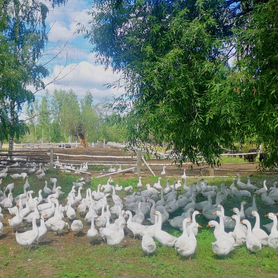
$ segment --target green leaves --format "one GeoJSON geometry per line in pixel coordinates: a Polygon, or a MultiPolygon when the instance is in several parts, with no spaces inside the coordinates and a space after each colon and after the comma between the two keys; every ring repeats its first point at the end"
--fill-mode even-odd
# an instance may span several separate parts
{"type": "Polygon", "coordinates": [[[128,83],[126,103],[132,103],[132,109],[129,113],[130,140],[134,143],[138,141],[170,145],[175,150],[196,163],[201,154],[209,164],[215,164],[224,148],[229,150],[237,141],[243,143],[244,139],[252,138],[256,144],[264,143],[271,159],[270,165],[277,164],[277,147],[273,147],[277,141],[277,103],[277,48],[275,43],[277,39],[277,17],[275,6],[276,1],[272,0],[262,3],[254,3],[250,7],[243,2],[217,0],[213,1],[177,1],[141,2],[137,5],[129,1],[121,1],[121,9],[109,5],[111,1],[98,2],[98,9],[93,16],[93,24],[88,27],[88,37],[98,53],[104,58],[105,63],[110,64],[116,70],[122,70],[128,83]],[[229,61],[233,55],[233,65],[229,61]]]}
{"type": "MultiPolygon", "coordinates": [[[[11,0],[3,1],[0,0],[0,141],[7,139],[11,141],[15,138],[22,136],[27,130],[25,123],[18,118],[21,112],[24,104],[29,104],[34,101],[34,96],[29,86],[39,89],[45,88],[42,80],[48,73],[45,67],[38,62],[47,40],[47,33],[45,21],[48,11],[47,6],[37,1],[26,1],[28,0],[16,1],[11,0]]],[[[52,0],[53,6],[66,2],[64,0],[52,0]]]]}

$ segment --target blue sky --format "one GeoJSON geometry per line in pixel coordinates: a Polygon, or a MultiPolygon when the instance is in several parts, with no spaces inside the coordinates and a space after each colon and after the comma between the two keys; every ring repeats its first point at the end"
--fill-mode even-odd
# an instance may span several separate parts
{"type": "Polygon", "coordinates": [[[111,99],[115,96],[119,96],[123,92],[123,88],[108,88],[104,85],[118,80],[122,77],[119,73],[113,73],[110,67],[106,70],[102,65],[97,64],[94,53],[89,52],[92,48],[90,44],[82,35],[77,33],[77,23],[86,24],[89,19],[88,11],[90,10],[92,1],[78,0],[68,0],[66,4],[54,9],[50,6],[49,1],[45,1],[49,8],[49,12],[47,20],[49,29],[48,38],[48,43],[42,59],[44,63],[48,61],[58,53],[60,54],[51,62],[47,66],[51,74],[45,80],[45,84],[52,82],[46,89],[50,94],[56,89],[64,89],[66,90],[73,89],[80,97],[89,91],[93,94],[96,102],[102,102],[111,99]]]}

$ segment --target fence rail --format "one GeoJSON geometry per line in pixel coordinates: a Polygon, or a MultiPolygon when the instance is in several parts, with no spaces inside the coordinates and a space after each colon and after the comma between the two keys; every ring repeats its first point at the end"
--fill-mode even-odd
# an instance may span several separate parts
{"type": "MultiPolygon", "coordinates": [[[[81,165],[82,163],[87,162],[89,166],[97,166],[112,167],[123,166],[129,168],[131,167],[137,169],[137,174],[140,175],[141,167],[145,166],[142,172],[150,171],[154,175],[160,174],[163,165],[167,166],[168,170],[174,172],[178,172],[180,168],[172,163],[170,159],[156,160],[154,159],[146,161],[143,155],[138,151],[137,155],[122,155],[126,152],[122,152],[111,150],[112,151],[106,150],[104,151],[97,149],[90,154],[71,153],[76,151],[68,149],[69,150],[58,150],[53,147],[61,145],[64,143],[54,143],[52,144],[43,144],[43,148],[31,149],[28,148],[24,149],[16,149],[10,153],[7,151],[0,151],[0,168],[4,168],[6,164],[11,164],[16,161],[21,162],[22,168],[25,162],[49,163],[50,167],[54,166],[58,161],[63,164],[71,164],[75,166],[81,165]],[[6,163],[1,163],[1,162],[6,161],[6,163]],[[50,146],[47,149],[46,146],[50,146]]],[[[222,156],[244,156],[261,154],[258,152],[246,152],[242,153],[238,152],[239,153],[223,153],[222,156]]],[[[203,171],[207,172],[211,170],[208,174],[214,175],[214,171],[228,171],[228,169],[224,169],[212,168],[212,171],[207,165],[203,165],[203,171]]],[[[33,146],[37,144],[16,144],[22,147],[26,145],[33,146]]],[[[183,167],[186,165],[191,165],[191,163],[182,163],[183,167]]],[[[71,144],[76,145],[76,142],[71,144]]],[[[41,143],[36,145],[41,146],[41,143]]]]}

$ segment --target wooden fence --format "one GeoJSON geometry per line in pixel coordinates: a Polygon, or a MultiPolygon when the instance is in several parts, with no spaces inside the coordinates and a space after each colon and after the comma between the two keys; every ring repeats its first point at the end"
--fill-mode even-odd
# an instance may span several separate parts
{"type": "MultiPolygon", "coordinates": [[[[70,149],[66,151],[61,149],[57,146],[61,144],[49,144],[50,148],[45,148],[45,143],[43,148],[38,147],[36,148],[28,148],[19,150],[15,149],[11,154],[7,151],[0,151],[0,170],[3,168],[16,162],[23,164],[27,162],[32,162],[48,164],[52,167],[59,162],[63,164],[71,164],[74,166],[79,166],[85,162],[90,166],[103,166],[106,170],[110,167],[119,168],[118,172],[125,172],[126,169],[133,169],[138,174],[145,173],[159,176],[161,172],[163,165],[167,166],[168,173],[172,173],[169,175],[179,175],[183,167],[188,168],[193,167],[191,163],[186,163],[180,166],[172,164],[170,160],[145,160],[142,152],[138,151],[136,155],[128,155],[114,154],[108,150],[107,151],[99,154],[96,150],[93,154],[75,154],[70,149]]],[[[204,165],[198,167],[194,167],[194,171],[191,172],[195,175],[207,175],[214,176],[216,172],[224,172],[227,170],[222,168],[216,169],[210,167],[204,164],[204,165]]],[[[223,154],[223,156],[230,155],[235,156],[254,155],[258,152],[252,152],[249,153],[223,154]]],[[[236,170],[239,172],[247,170],[236,170]]],[[[21,149],[23,146],[21,143],[21,149]]],[[[255,172],[253,170],[249,172],[255,172]]]]}

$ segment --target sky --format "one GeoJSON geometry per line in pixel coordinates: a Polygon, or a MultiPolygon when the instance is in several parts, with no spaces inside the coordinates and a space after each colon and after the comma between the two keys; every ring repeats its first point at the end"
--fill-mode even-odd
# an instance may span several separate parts
{"type": "MultiPolygon", "coordinates": [[[[122,88],[107,88],[106,84],[115,82],[121,78],[120,73],[113,73],[111,67],[105,70],[104,66],[96,63],[95,54],[90,51],[92,47],[88,41],[83,36],[77,32],[78,28],[77,23],[86,24],[90,19],[88,13],[91,7],[92,0],[68,0],[65,5],[58,7],[52,8],[48,1],[46,1],[49,9],[49,13],[47,18],[47,22],[49,30],[48,37],[48,43],[42,58],[43,63],[47,63],[47,67],[50,73],[48,77],[44,80],[46,84],[51,83],[45,88],[50,94],[56,89],[72,90],[79,96],[85,95],[88,91],[91,92],[96,103],[101,103],[110,100],[124,92],[122,88]],[[57,58],[53,59],[57,54],[57,58]]],[[[46,92],[40,92],[41,95],[46,92]]]]}

